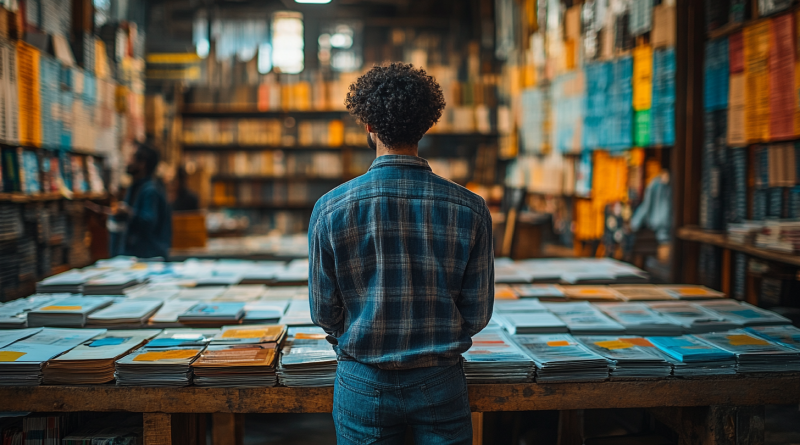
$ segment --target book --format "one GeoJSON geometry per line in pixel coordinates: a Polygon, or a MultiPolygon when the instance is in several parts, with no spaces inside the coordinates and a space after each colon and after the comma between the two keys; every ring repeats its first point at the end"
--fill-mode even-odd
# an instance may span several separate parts
{"type": "Polygon", "coordinates": [[[161,348],[186,347],[204,347],[210,342],[212,338],[219,334],[219,329],[173,328],[175,329],[165,329],[146,344],[148,349],[161,348]]]}
{"type": "Polygon", "coordinates": [[[46,326],[79,327],[85,326],[89,315],[112,304],[115,300],[110,297],[86,297],[76,296],[56,300],[45,306],[40,307],[28,313],[28,327],[46,326]]]}
{"type": "Polygon", "coordinates": [[[736,355],[736,373],[773,372],[795,372],[800,371],[800,351],[768,340],[755,334],[740,329],[719,333],[696,334],[696,337],[708,343],[736,355]]]}
{"type": "Polygon", "coordinates": [[[577,341],[570,334],[554,334],[550,335],[519,335],[513,336],[514,341],[522,347],[530,356],[536,364],[536,382],[595,381],[601,381],[607,379],[609,375],[608,361],[603,357],[593,352],[577,341]]]}
{"type": "Polygon", "coordinates": [[[277,352],[274,344],[240,344],[236,345],[210,345],[193,364],[194,376],[194,383],[198,386],[231,387],[271,387],[277,384],[276,366],[277,362],[277,352]]]}
{"type": "Polygon", "coordinates": [[[487,328],[474,336],[472,340],[472,345],[469,350],[462,354],[464,358],[464,371],[468,382],[475,383],[519,383],[532,381],[535,373],[535,365],[532,359],[499,328],[487,328]]]}
{"type": "Polygon", "coordinates": [[[746,303],[725,299],[700,302],[695,304],[710,312],[733,322],[741,326],[787,325],[791,324],[791,320],[775,313],[746,303]]]}
{"type": "Polygon", "coordinates": [[[270,346],[274,348],[278,347],[286,335],[287,329],[286,325],[252,325],[240,326],[223,326],[220,333],[212,339],[211,343],[216,345],[223,344],[259,344],[265,347],[270,346]]]}
{"type": "Polygon", "coordinates": [[[669,377],[672,372],[672,366],[669,361],[652,351],[654,347],[649,341],[642,337],[626,336],[622,337],[616,336],[584,336],[576,337],[578,341],[592,351],[606,358],[609,362],[610,378],[615,379],[640,378],[650,378],[669,377]]]}
{"type": "Polygon", "coordinates": [[[192,372],[191,365],[206,346],[187,346],[181,347],[149,348],[145,347],[134,351],[115,362],[115,377],[117,386],[138,386],[175,387],[190,386],[192,378],[192,372]]]}
{"type": "Polygon", "coordinates": [[[158,310],[163,304],[162,300],[140,299],[131,299],[115,303],[110,306],[93,313],[87,319],[88,324],[94,326],[106,326],[121,325],[135,327],[143,326],[158,310]]]}
{"type": "Polygon", "coordinates": [[[221,322],[221,323],[240,320],[244,315],[244,308],[245,304],[240,302],[219,302],[211,304],[201,303],[194,306],[179,316],[178,320],[183,323],[188,322],[221,322]]]}

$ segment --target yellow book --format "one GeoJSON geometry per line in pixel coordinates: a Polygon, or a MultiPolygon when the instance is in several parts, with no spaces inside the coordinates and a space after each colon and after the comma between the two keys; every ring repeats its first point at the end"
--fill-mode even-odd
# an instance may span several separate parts
{"type": "Polygon", "coordinates": [[[20,144],[37,147],[41,146],[41,102],[39,84],[40,60],[40,52],[34,47],[21,41],[17,42],[18,96],[20,115],[19,123],[20,135],[20,144]]]}
{"type": "Polygon", "coordinates": [[[769,29],[769,22],[765,21],[745,27],[744,34],[745,114],[745,136],[748,142],[762,142],[769,140],[769,92],[768,63],[770,34],[769,29]]]}
{"type": "Polygon", "coordinates": [[[652,94],[653,54],[651,46],[647,45],[643,45],[635,48],[633,52],[633,108],[637,111],[650,110],[652,101],[652,94]]]}
{"type": "Polygon", "coordinates": [[[328,123],[328,145],[331,147],[338,147],[344,145],[344,133],[345,129],[343,121],[339,120],[333,120],[328,123]]]}

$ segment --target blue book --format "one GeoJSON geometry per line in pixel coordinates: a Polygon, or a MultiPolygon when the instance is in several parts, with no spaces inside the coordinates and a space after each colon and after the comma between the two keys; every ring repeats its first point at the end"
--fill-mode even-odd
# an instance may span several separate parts
{"type": "Polygon", "coordinates": [[[682,362],[691,363],[717,361],[727,361],[735,359],[735,355],[731,353],[711,345],[691,335],[687,335],[676,337],[647,337],[647,339],[661,351],[671,357],[682,362]]]}

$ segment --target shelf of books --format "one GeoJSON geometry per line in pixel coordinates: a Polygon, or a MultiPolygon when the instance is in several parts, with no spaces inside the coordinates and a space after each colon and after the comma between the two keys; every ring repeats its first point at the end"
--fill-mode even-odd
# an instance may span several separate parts
{"type": "Polygon", "coordinates": [[[527,205],[532,211],[552,214],[556,233],[565,245],[574,246],[581,255],[608,255],[630,259],[635,229],[631,229],[632,216],[645,200],[645,191],[669,166],[667,153],[675,143],[676,15],[674,2],[631,1],[609,9],[598,2],[575,4],[562,11],[558,2],[552,5],[530,0],[519,2],[504,0],[498,3],[499,19],[498,28],[509,29],[501,46],[508,53],[503,92],[511,98],[511,114],[515,140],[510,144],[501,144],[501,155],[513,159],[509,164],[505,184],[510,187],[524,189],[528,192],[527,205]],[[524,38],[514,38],[517,29],[524,38]]]}
{"type": "Polygon", "coordinates": [[[679,228],[678,236],[699,245],[697,280],[706,285],[729,290],[733,297],[771,306],[791,305],[798,286],[794,276],[800,263],[800,147],[800,115],[797,34],[800,12],[788,2],[753,2],[752,8],[746,8],[745,1],[727,2],[705,0],[706,12],[703,70],[704,94],[702,102],[704,128],[702,146],[698,147],[702,163],[699,185],[699,218],[696,226],[679,228]]]}

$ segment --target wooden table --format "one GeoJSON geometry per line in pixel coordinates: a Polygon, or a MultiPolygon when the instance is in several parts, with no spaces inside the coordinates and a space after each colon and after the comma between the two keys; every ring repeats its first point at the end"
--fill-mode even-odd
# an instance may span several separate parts
{"type": "MultiPolygon", "coordinates": [[[[611,408],[649,408],[651,415],[680,434],[680,444],[763,444],[764,428],[763,404],[800,404],[800,374],[728,376],[718,378],[615,381],[577,383],[470,385],[469,390],[476,444],[481,444],[483,412],[553,410],[562,411],[558,443],[567,444],[581,443],[580,422],[581,410],[611,408]]],[[[158,388],[102,386],[0,387],[0,411],[68,412],[79,411],[109,412],[122,411],[144,413],[144,445],[205,444],[204,417],[196,414],[212,413],[214,445],[234,444],[241,440],[244,424],[238,420],[243,413],[329,413],[332,408],[332,388],[158,388]]]]}

